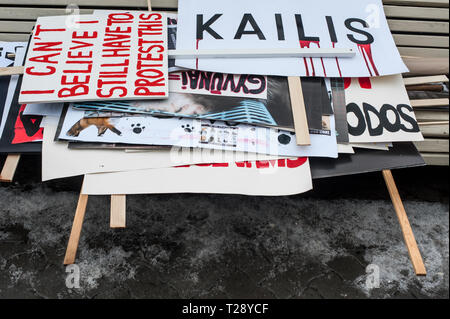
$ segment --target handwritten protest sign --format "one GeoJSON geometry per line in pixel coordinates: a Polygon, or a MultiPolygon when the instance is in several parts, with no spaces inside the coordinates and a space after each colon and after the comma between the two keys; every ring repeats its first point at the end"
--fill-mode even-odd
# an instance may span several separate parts
{"type": "Polygon", "coordinates": [[[409,141],[419,141],[423,139],[407,94],[401,75],[393,75],[384,77],[344,79],[345,91],[345,99],[347,106],[347,115],[349,138],[350,143],[392,142],[409,141]]]}
{"type": "Polygon", "coordinates": [[[73,21],[64,16],[38,18],[32,37],[25,64],[24,76],[19,99],[20,103],[33,103],[61,101],[75,101],[164,98],[168,97],[167,46],[167,19],[164,13],[136,12],[115,12],[110,14],[96,15],[82,15],[73,21]]]}

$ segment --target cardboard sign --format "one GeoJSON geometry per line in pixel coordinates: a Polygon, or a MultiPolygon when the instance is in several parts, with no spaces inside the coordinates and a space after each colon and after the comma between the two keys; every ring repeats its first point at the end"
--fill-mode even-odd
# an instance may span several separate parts
{"type": "MultiPolygon", "coordinates": [[[[175,50],[176,48],[177,25],[177,23],[178,15],[174,13],[167,13],[168,25],[168,49],[171,50],[175,50]]],[[[175,59],[169,59],[168,66],[169,72],[172,72],[177,71],[182,69],[183,68],[176,67],[175,64],[175,59]]]]}
{"type": "Polygon", "coordinates": [[[73,21],[66,16],[46,17],[38,18],[31,41],[25,64],[24,76],[19,103],[39,103],[46,102],[139,99],[168,98],[167,43],[167,19],[164,13],[136,12],[118,12],[99,15],[82,15],[73,21]]]}
{"type": "Polygon", "coordinates": [[[178,148],[172,148],[169,150],[147,151],[143,152],[129,153],[123,151],[103,149],[104,150],[92,149],[74,150],[68,148],[68,142],[58,142],[54,141],[59,117],[48,117],[43,120],[44,132],[44,138],[42,148],[42,180],[44,181],[59,178],[95,173],[125,171],[160,168],[183,165],[206,163],[242,162],[247,161],[280,159],[277,157],[251,153],[233,152],[224,151],[220,153],[200,149],[178,148]]]}
{"type": "Polygon", "coordinates": [[[353,49],[357,54],[352,58],[313,58],[201,59],[176,59],[176,65],[192,69],[219,72],[295,76],[346,77],[378,76],[408,72],[400,56],[391,34],[385,17],[381,0],[346,0],[345,2],[333,0],[311,1],[307,3],[303,1],[283,0],[276,1],[266,0],[247,0],[233,1],[211,0],[179,0],[177,49],[184,50],[223,49],[233,49],[312,48],[344,48],[353,49]]]}
{"type": "MultiPolygon", "coordinates": [[[[0,139],[0,153],[36,153],[41,152],[41,143],[30,143],[33,142],[40,142],[43,138],[43,131],[40,125],[42,120],[42,116],[28,116],[23,114],[26,104],[18,104],[19,86],[16,86],[14,96],[8,108],[8,113],[5,122],[3,133],[0,139]]],[[[20,85],[20,78],[17,84],[20,85]]]]}
{"type": "MultiPolygon", "coordinates": [[[[119,116],[121,112],[133,113],[145,115],[160,115],[217,120],[238,123],[243,123],[277,128],[294,132],[294,122],[288,83],[287,78],[269,76],[266,83],[267,89],[267,99],[251,98],[247,93],[245,97],[231,96],[225,96],[229,93],[217,94],[194,94],[194,90],[189,93],[171,93],[168,99],[162,100],[130,101],[110,101],[73,103],[74,108],[91,111],[85,116],[90,117],[104,117],[119,116]]],[[[330,131],[323,128],[322,121],[322,103],[331,103],[326,94],[326,88],[321,86],[320,81],[310,78],[306,81],[302,80],[302,84],[308,82],[308,86],[302,86],[306,111],[318,111],[318,127],[309,133],[330,135],[330,131]],[[322,99],[323,94],[327,99],[322,99]]],[[[311,119],[308,115],[308,123],[312,129],[311,119]]]]}
{"type": "MultiPolygon", "coordinates": [[[[203,89],[196,90],[192,89],[189,93],[171,93],[168,99],[163,100],[129,101],[116,101],[86,102],[74,103],[75,108],[92,111],[90,116],[106,116],[98,112],[123,112],[153,115],[165,115],[218,120],[284,128],[290,130],[294,128],[291,103],[287,78],[282,77],[269,77],[259,76],[258,84],[259,88],[264,84],[267,91],[267,99],[251,98],[247,96],[256,94],[247,94],[243,97],[235,96],[226,96],[232,93],[216,94],[194,94],[194,91],[207,91],[203,89]]],[[[246,82],[255,80],[252,76],[243,75],[242,79],[246,82]]],[[[224,81],[214,85],[216,91],[218,85],[224,89],[224,81]]],[[[237,85],[235,89],[240,86],[242,91],[242,85],[237,85]]],[[[311,92],[304,92],[305,96],[311,92]]],[[[211,89],[211,83],[207,86],[211,89]]],[[[197,83],[197,87],[202,86],[197,83]]],[[[228,91],[230,87],[228,82],[228,91]]]]}
{"type": "MultiPolygon", "coordinates": [[[[176,45],[177,23],[177,13],[166,12],[167,19],[168,37],[168,50],[172,50],[176,49],[176,45]]],[[[93,15],[105,15],[116,12],[137,12],[132,10],[108,10],[98,9],[93,11],[93,15]]],[[[171,72],[178,71],[184,69],[175,66],[175,59],[168,59],[168,71],[171,72]]]]}
{"type": "Polygon", "coordinates": [[[185,93],[209,95],[228,96],[264,99],[267,99],[267,92],[268,88],[267,81],[267,77],[262,75],[236,75],[210,72],[192,71],[182,71],[178,72],[173,72],[169,74],[169,92],[185,93]]]}
{"type": "Polygon", "coordinates": [[[424,166],[425,164],[423,159],[417,150],[413,143],[401,142],[403,143],[394,143],[392,147],[387,151],[381,151],[365,149],[359,149],[353,154],[341,154],[338,159],[314,158],[310,158],[311,171],[313,179],[326,178],[332,177],[366,173],[378,171],[411,167],[424,166]]]}
{"type": "Polygon", "coordinates": [[[348,78],[344,79],[349,139],[350,143],[392,142],[409,141],[421,141],[423,138],[418,125],[403,82],[402,76],[399,74],[391,76],[372,78],[348,78]]]}
{"type": "Polygon", "coordinates": [[[285,159],[265,161],[205,164],[172,168],[155,169],[125,172],[94,174],[85,175],[82,191],[83,194],[93,195],[116,194],[200,193],[238,194],[261,196],[280,196],[298,194],[312,189],[312,181],[308,158],[295,158],[293,159],[285,159]]]}
{"type": "Polygon", "coordinates": [[[24,115],[53,116],[59,116],[63,107],[63,104],[59,103],[44,103],[40,104],[27,104],[25,109],[23,113],[24,115]]]}
{"type": "MultiPolygon", "coordinates": [[[[40,127],[42,116],[27,116],[23,114],[26,105],[18,103],[18,99],[21,80],[20,76],[11,76],[7,89],[6,100],[4,106],[2,121],[0,127],[0,153],[37,153],[41,151],[41,143],[29,143],[32,142],[38,142],[42,140],[42,130],[40,127]]],[[[15,52],[16,54],[14,64],[19,65],[23,62],[25,51],[25,47],[18,47],[15,52]]]]}
{"type": "Polygon", "coordinates": [[[236,151],[285,156],[316,156],[337,157],[336,135],[312,135],[311,140],[311,146],[297,146],[294,133],[270,128],[252,126],[244,124],[236,124],[219,121],[203,120],[183,118],[158,118],[150,116],[132,116],[110,117],[88,118],[84,117],[85,112],[68,107],[61,117],[59,128],[57,135],[58,139],[73,141],[111,143],[120,143],[146,145],[165,145],[183,147],[191,147],[230,151],[236,151]]]}
{"type": "Polygon", "coordinates": [[[13,65],[16,58],[8,57],[8,54],[15,54],[17,48],[22,47],[26,47],[28,43],[24,42],[4,42],[0,41],[0,67],[8,67],[13,65]]]}
{"type": "MultiPolygon", "coordinates": [[[[16,88],[19,77],[19,75],[13,75],[11,76],[0,76],[0,138],[2,135],[3,131],[8,114],[16,88]]],[[[25,53],[25,49],[27,46],[27,42],[0,42],[0,67],[17,66],[22,65],[25,53]],[[15,58],[13,59],[7,57],[7,53],[15,53],[15,58]]]]}

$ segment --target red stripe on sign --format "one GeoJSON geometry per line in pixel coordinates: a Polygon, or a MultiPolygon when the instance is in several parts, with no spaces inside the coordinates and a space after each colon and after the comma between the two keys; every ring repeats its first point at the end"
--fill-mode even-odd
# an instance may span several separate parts
{"type": "Polygon", "coordinates": [[[54,93],[55,90],[31,90],[27,91],[21,91],[21,94],[50,94],[54,93]]]}
{"type": "Polygon", "coordinates": [[[76,21],[76,23],[82,24],[86,24],[97,23],[100,21],[76,21]]]}

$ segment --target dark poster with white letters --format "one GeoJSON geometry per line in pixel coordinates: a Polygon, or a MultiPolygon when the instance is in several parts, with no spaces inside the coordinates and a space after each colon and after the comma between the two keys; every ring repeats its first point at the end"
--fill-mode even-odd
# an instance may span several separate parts
{"type": "Polygon", "coordinates": [[[21,81],[21,77],[16,88],[10,109],[7,116],[3,133],[0,139],[0,153],[37,153],[41,152],[42,146],[41,142],[43,137],[43,130],[40,126],[42,120],[41,116],[26,115],[22,114],[27,104],[19,104],[18,100],[21,81]]]}

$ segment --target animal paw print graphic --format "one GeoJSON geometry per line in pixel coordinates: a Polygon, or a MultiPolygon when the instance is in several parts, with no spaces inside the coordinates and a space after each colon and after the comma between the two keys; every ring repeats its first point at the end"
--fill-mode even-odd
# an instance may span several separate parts
{"type": "Polygon", "coordinates": [[[139,123],[135,124],[131,124],[131,126],[133,133],[137,134],[141,134],[145,128],[145,126],[141,126],[141,124],[139,123]]]}
{"type": "Polygon", "coordinates": [[[288,136],[287,132],[283,132],[282,134],[281,131],[279,131],[280,135],[278,137],[278,142],[283,145],[288,145],[291,141],[291,136],[295,135],[295,133],[291,132],[290,131],[288,136]]]}
{"type": "Polygon", "coordinates": [[[183,128],[186,133],[192,133],[195,129],[196,128],[188,124],[180,126],[183,128]]]}

